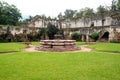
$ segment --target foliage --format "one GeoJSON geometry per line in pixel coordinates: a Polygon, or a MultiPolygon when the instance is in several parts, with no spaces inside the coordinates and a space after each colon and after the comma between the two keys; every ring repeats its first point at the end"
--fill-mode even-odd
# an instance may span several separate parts
{"type": "Polygon", "coordinates": [[[59,20],[62,20],[63,16],[62,13],[59,13],[58,16],[59,20]]]}
{"type": "Polygon", "coordinates": [[[68,18],[73,18],[76,12],[76,10],[67,9],[64,13],[65,15],[64,14],[65,18],[70,19],[68,18]]]}
{"type": "Polygon", "coordinates": [[[77,41],[81,41],[82,35],[79,33],[72,33],[71,35],[72,39],[77,41]]]}
{"type": "Polygon", "coordinates": [[[75,17],[79,17],[79,18],[92,16],[94,14],[94,10],[91,8],[87,7],[82,9],[78,12],[77,12],[75,17]]]}
{"type": "Polygon", "coordinates": [[[103,14],[108,12],[108,9],[105,7],[101,5],[97,8],[97,13],[99,14],[103,14]]]}
{"type": "Polygon", "coordinates": [[[9,35],[5,34],[1,34],[0,37],[0,42],[8,42],[7,37],[9,35]]]}
{"type": "Polygon", "coordinates": [[[7,25],[17,25],[20,18],[21,18],[21,14],[19,10],[17,9],[15,5],[9,5],[8,3],[0,1],[0,24],[7,25]]]}
{"type": "Polygon", "coordinates": [[[119,11],[120,9],[120,0],[113,0],[112,2],[112,6],[111,7],[112,11],[119,11]]]}
{"type": "Polygon", "coordinates": [[[115,0],[112,1],[111,10],[111,17],[114,19],[118,19],[116,20],[120,21],[120,0],[115,1],[115,0]]]}
{"type": "Polygon", "coordinates": [[[43,36],[45,40],[45,36],[47,32],[48,31],[44,28],[40,28],[42,29],[39,29],[38,34],[37,34],[39,37],[40,40],[42,36],[43,36]]]}
{"type": "Polygon", "coordinates": [[[40,40],[40,36],[38,34],[32,35],[34,34],[27,34],[28,40],[31,41],[36,41],[40,40]]]}
{"type": "Polygon", "coordinates": [[[22,51],[20,50],[26,47],[22,44],[16,43],[0,43],[0,53],[13,52],[15,52],[22,51]]]}
{"type": "Polygon", "coordinates": [[[60,30],[57,28],[58,27],[49,23],[47,29],[47,34],[49,38],[50,39],[54,39],[54,35],[60,30]]]}
{"type": "Polygon", "coordinates": [[[64,30],[62,29],[59,31],[62,36],[62,39],[66,39],[65,38],[64,30]]]}
{"type": "Polygon", "coordinates": [[[14,37],[13,42],[24,42],[23,36],[19,34],[16,34],[14,37]]]}
{"type": "Polygon", "coordinates": [[[95,32],[90,35],[92,39],[96,40],[95,41],[99,38],[99,34],[95,32]]]}
{"type": "Polygon", "coordinates": [[[117,10],[120,11],[120,0],[118,0],[117,3],[117,10]]]}

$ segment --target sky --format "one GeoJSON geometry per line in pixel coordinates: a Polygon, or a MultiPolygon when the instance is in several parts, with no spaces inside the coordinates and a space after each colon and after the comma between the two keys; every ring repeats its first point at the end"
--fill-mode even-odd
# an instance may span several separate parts
{"type": "Polygon", "coordinates": [[[31,15],[32,16],[38,15],[42,15],[43,14],[47,16],[56,17],[61,11],[63,14],[66,9],[78,10],[78,11],[82,8],[89,7],[94,9],[95,11],[96,9],[99,5],[110,6],[112,1],[113,0],[1,0],[4,1],[10,4],[14,4],[20,11],[21,12],[23,17],[31,15]]]}

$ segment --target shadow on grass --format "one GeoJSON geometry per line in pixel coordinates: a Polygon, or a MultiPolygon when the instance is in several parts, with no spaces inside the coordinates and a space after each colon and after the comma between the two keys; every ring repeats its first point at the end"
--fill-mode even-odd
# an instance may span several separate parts
{"type": "Polygon", "coordinates": [[[7,52],[0,52],[0,54],[11,53],[18,52],[20,51],[11,51],[7,52]]]}
{"type": "Polygon", "coordinates": [[[100,50],[96,50],[94,51],[105,52],[115,53],[119,53],[120,55],[120,52],[118,51],[110,51],[100,50]]]}

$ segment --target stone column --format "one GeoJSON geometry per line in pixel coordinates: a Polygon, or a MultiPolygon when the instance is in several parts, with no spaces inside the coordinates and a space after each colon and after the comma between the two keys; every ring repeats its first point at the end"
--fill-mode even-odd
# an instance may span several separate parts
{"type": "Polygon", "coordinates": [[[109,41],[113,40],[115,35],[114,34],[114,29],[110,27],[109,32],[109,41]]]}
{"type": "Polygon", "coordinates": [[[82,43],[84,40],[84,35],[82,33],[82,43]]]}
{"type": "Polygon", "coordinates": [[[89,42],[89,35],[86,35],[86,42],[89,42]]]}

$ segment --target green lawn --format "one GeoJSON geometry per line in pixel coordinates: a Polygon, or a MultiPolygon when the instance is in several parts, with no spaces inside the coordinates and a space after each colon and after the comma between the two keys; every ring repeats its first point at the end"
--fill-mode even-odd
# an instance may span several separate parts
{"type": "Polygon", "coordinates": [[[22,44],[18,43],[0,43],[0,53],[5,52],[15,52],[22,51],[20,50],[26,47],[22,44]]]}
{"type": "Polygon", "coordinates": [[[31,42],[32,45],[39,46],[40,44],[40,42],[31,42]]]}
{"type": "Polygon", "coordinates": [[[98,43],[94,44],[89,46],[89,47],[94,49],[95,50],[100,51],[111,52],[115,52],[120,53],[120,43],[98,43]]]}
{"type": "Polygon", "coordinates": [[[86,52],[68,53],[49,53],[45,52],[37,53],[33,53],[19,52],[21,53],[13,54],[1,54],[0,57],[0,80],[120,80],[120,55],[118,54],[110,54],[94,52],[86,52]]]}
{"type": "MultiPolygon", "coordinates": [[[[0,53],[12,52],[16,52],[21,51],[24,47],[25,49],[25,45],[18,43],[0,43],[0,53]]],[[[40,44],[40,42],[31,42],[32,45],[39,46],[40,44]]],[[[77,42],[76,45],[82,45],[86,43],[83,42],[77,42]]]]}
{"type": "MultiPolygon", "coordinates": [[[[0,54],[0,80],[120,80],[120,54],[116,54],[112,52],[119,52],[120,50],[120,44],[110,43],[98,43],[88,46],[95,49],[97,51],[95,52],[65,52],[67,53],[61,52],[21,52],[21,48],[22,49],[26,47],[22,44],[18,43],[0,43],[0,53],[5,52],[14,52],[14,53],[10,54],[0,54]],[[106,52],[96,52],[98,51],[108,51],[106,52]],[[13,51],[17,51],[19,52],[15,52],[13,51]]],[[[81,45],[86,44],[83,42],[77,42],[77,45],[81,45]]],[[[32,42],[33,45],[37,45],[40,43],[38,42],[32,42]]]]}
{"type": "Polygon", "coordinates": [[[87,44],[85,43],[87,42],[76,42],[77,47],[78,46],[87,44]]]}

